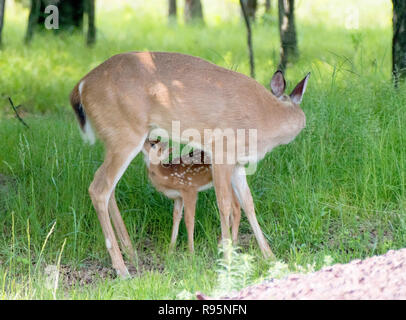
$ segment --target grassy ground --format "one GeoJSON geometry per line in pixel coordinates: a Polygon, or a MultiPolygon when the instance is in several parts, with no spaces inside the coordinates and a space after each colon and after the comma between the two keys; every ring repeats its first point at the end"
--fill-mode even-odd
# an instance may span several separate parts
{"type": "MultiPolygon", "coordinates": [[[[172,203],[153,189],[147,180],[141,156],[137,157],[118,185],[117,196],[120,208],[138,253],[137,276],[127,282],[106,275],[110,262],[99,224],[87,192],[93,173],[103,160],[103,148],[99,143],[92,147],[83,144],[67,99],[70,90],[81,76],[114,53],[133,50],[177,51],[203,57],[217,64],[249,74],[245,43],[245,31],[237,18],[229,20],[210,12],[207,27],[167,26],[161,11],[141,10],[127,6],[112,8],[105,6],[98,13],[99,39],[95,48],[87,49],[80,34],[57,36],[48,33],[37,35],[30,47],[21,46],[27,13],[11,6],[7,13],[4,38],[5,46],[0,55],[0,298],[83,298],[106,299],[119,298],[142,299],[177,298],[181,292],[211,292],[218,289],[219,254],[217,248],[220,224],[213,190],[201,193],[197,207],[196,234],[196,255],[191,257],[187,252],[186,228],[181,224],[177,252],[173,255],[167,254],[170,235],[172,203]],[[22,103],[30,129],[26,129],[13,118],[6,100],[10,95],[17,104],[22,103]],[[62,279],[57,289],[47,273],[49,265],[56,265],[73,279],[68,286],[62,279]],[[91,284],[83,284],[87,271],[102,275],[92,278],[91,284]]],[[[406,246],[406,196],[405,192],[406,146],[405,113],[406,88],[393,89],[390,80],[390,57],[391,33],[387,2],[375,0],[367,9],[360,11],[360,29],[345,29],[335,17],[333,10],[324,12],[322,6],[299,4],[297,24],[301,57],[287,72],[288,87],[292,88],[309,70],[313,73],[302,104],[307,117],[307,127],[291,145],[278,147],[260,163],[257,173],[248,179],[255,199],[258,220],[276,256],[291,265],[314,263],[320,268],[326,255],[342,263],[406,246]],[[371,26],[364,22],[378,7],[382,20],[371,26]]],[[[278,63],[278,36],[275,17],[269,17],[254,27],[257,80],[266,86],[278,63]]],[[[242,251],[252,256],[252,279],[267,276],[271,263],[262,259],[246,217],[241,221],[242,251]]],[[[342,12],[349,1],[335,3],[342,12]]]]}

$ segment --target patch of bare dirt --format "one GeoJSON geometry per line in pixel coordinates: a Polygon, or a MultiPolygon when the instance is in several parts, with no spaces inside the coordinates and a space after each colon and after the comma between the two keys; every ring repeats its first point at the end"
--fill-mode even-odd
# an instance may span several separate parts
{"type": "Polygon", "coordinates": [[[59,268],[59,274],[58,273],[58,269],[56,265],[46,265],[44,272],[48,283],[51,288],[56,279],[59,275],[59,281],[63,284],[64,287],[71,287],[77,285],[88,285],[98,280],[109,279],[113,279],[115,276],[113,269],[97,265],[98,264],[90,264],[77,270],[72,267],[68,265],[61,265],[59,268]]]}
{"type": "Polygon", "coordinates": [[[163,261],[161,257],[155,254],[156,245],[150,237],[146,237],[142,239],[142,240],[137,249],[138,260],[136,261],[137,269],[133,266],[127,266],[131,275],[137,275],[150,271],[163,272],[165,268],[163,261]]]}
{"type": "Polygon", "coordinates": [[[237,246],[244,249],[245,248],[249,248],[253,241],[256,241],[254,236],[252,233],[249,233],[245,234],[240,234],[239,237],[238,241],[237,246]]]}
{"type": "MultiPolygon", "coordinates": [[[[393,299],[406,299],[406,249],[402,249],[396,251],[390,250],[385,255],[371,257],[364,260],[355,260],[347,264],[336,264],[332,266],[326,267],[316,272],[308,274],[292,274],[285,278],[278,280],[274,279],[258,285],[251,286],[240,291],[220,298],[227,300],[287,300],[314,299],[319,300],[323,299],[340,300],[367,300],[378,299],[382,300],[393,299]]],[[[202,300],[212,299],[198,292],[197,298],[202,300]]]]}
{"type": "Polygon", "coordinates": [[[113,269],[101,266],[92,265],[85,268],[82,268],[78,270],[74,270],[68,266],[61,266],[61,276],[63,280],[64,285],[69,287],[75,285],[75,284],[84,285],[92,284],[94,281],[102,279],[111,279],[115,278],[115,273],[113,269]]]}
{"type": "MultiPolygon", "coordinates": [[[[69,265],[61,265],[59,269],[59,279],[64,287],[71,287],[77,285],[90,285],[97,281],[108,279],[113,279],[117,278],[115,270],[111,267],[107,267],[102,265],[96,261],[89,261],[83,266],[77,269],[69,265]]],[[[140,251],[138,254],[138,259],[135,265],[127,263],[126,265],[131,276],[132,277],[136,277],[148,272],[153,271],[162,273],[164,270],[164,265],[160,258],[151,254],[151,252],[140,251]]],[[[48,280],[52,283],[55,279],[58,269],[56,265],[49,265],[45,267],[44,273],[48,280]]]]}
{"type": "Polygon", "coordinates": [[[143,274],[143,273],[152,271],[161,273],[164,271],[165,267],[163,263],[160,259],[159,257],[148,254],[139,253],[138,255],[137,268],[135,266],[131,265],[127,265],[128,271],[129,269],[130,274],[135,276],[138,275],[143,274]]]}

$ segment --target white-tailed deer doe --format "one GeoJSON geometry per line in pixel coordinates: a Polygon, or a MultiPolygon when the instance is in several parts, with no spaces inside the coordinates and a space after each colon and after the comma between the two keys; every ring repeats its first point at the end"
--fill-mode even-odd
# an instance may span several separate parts
{"type": "MultiPolygon", "coordinates": [[[[159,161],[151,161],[150,157],[156,157],[158,160],[167,149],[163,142],[146,140],[143,149],[148,170],[148,175],[151,182],[157,190],[163,193],[169,198],[174,200],[173,217],[173,225],[170,246],[171,251],[175,247],[179,226],[182,216],[183,206],[188,237],[189,252],[194,252],[194,236],[195,206],[199,192],[206,190],[212,187],[212,172],[211,165],[204,163],[204,152],[200,150],[194,150],[196,161],[184,163],[180,157],[178,162],[175,158],[169,163],[166,164],[159,161]]],[[[232,239],[233,243],[237,243],[238,232],[241,215],[241,211],[239,201],[233,191],[232,208],[232,213],[230,216],[230,220],[232,228],[232,239]]]]}
{"type": "Polygon", "coordinates": [[[234,190],[253,230],[261,250],[266,257],[272,256],[272,252],[257,222],[252,196],[246,178],[244,165],[248,162],[257,162],[275,147],[292,141],[305,126],[305,115],[299,106],[309,78],[309,74],[297,85],[290,95],[284,95],[285,81],[281,72],[276,72],[271,81],[271,87],[273,94],[255,80],[240,73],[228,70],[196,57],[176,53],[154,52],[132,52],[115,55],[84,76],[74,88],[70,96],[71,104],[77,115],[82,130],[92,143],[95,138],[92,127],[103,142],[106,150],[104,162],[96,172],[89,189],[89,193],[101,224],[113,266],[120,276],[128,275],[110,220],[110,216],[123,248],[132,258],[134,254],[131,242],[117,206],[114,194],[116,185],[130,163],[141,150],[150,131],[156,127],[168,132],[172,140],[188,144],[190,137],[172,136],[171,131],[173,122],[179,124],[180,133],[191,127],[203,137],[207,129],[212,133],[199,148],[211,156],[212,176],[220,214],[222,239],[230,239],[229,225],[234,190]],[[257,136],[255,153],[250,147],[246,138],[242,150],[237,148],[233,162],[217,162],[217,156],[227,157],[227,148],[216,148],[224,141],[224,135],[214,134],[228,129],[233,131],[256,129],[257,136]]]}

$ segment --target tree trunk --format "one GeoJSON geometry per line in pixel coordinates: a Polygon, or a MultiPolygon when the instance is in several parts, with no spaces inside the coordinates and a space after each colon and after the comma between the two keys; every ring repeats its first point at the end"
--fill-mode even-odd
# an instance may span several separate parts
{"type": "Polygon", "coordinates": [[[255,19],[257,8],[257,0],[244,0],[244,2],[247,14],[251,21],[255,21],[255,19]]]}
{"type": "Polygon", "coordinates": [[[0,48],[2,45],[2,33],[4,22],[5,5],[5,0],[0,0],[0,48]]]}
{"type": "MultiPolygon", "coordinates": [[[[83,19],[88,0],[60,0],[55,4],[58,8],[59,14],[59,30],[63,30],[70,31],[77,29],[82,29],[83,25],[83,19]]],[[[44,23],[47,16],[44,12],[46,7],[51,4],[56,2],[52,0],[41,0],[40,13],[38,23],[40,27],[44,27],[44,23]]]]}
{"type": "Polygon", "coordinates": [[[266,0],[265,3],[265,11],[266,13],[270,13],[271,11],[271,0],[266,0]]]}
{"type": "Polygon", "coordinates": [[[177,5],[176,0],[169,0],[168,3],[168,15],[169,19],[176,20],[177,16],[177,5]]]}
{"type": "Polygon", "coordinates": [[[32,39],[34,31],[38,23],[39,19],[41,3],[41,0],[31,0],[31,7],[28,19],[27,29],[25,37],[25,41],[28,45],[32,39]]]}
{"type": "Polygon", "coordinates": [[[94,45],[96,38],[95,18],[95,0],[87,0],[87,4],[88,22],[88,28],[87,41],[87,45],[90,46],[94,45]]]}
{"type": "Polygon", "coordinates": [[[298,52],[296,32],[294,14],[294,0],[278,0],[279,26],[281,44],[280,53],[280,60],[279,69],[283,70],[286,69],[287,64],[292,58],[296,58],[298,56],[298,52]]]}
{"type": "Polygon", "coordinates": [[[248,16],[247,10],[246,9],[246,5],[244,0],[240,0],[240,4],[247,30],[247,42],[249,51],[250,69],[250,73],[252,78],[255,78],[255,73],[254,56],[252,44],[252,34],[251,30],[250,19],[248,16]]]}
{"type": "Polygon", "coordinates": [[[46,6],[53,4],[57,6],[59,15],[58,14],[59,22],[57,31],[66,31],[81,30],[83,26],[83,19],[86,6],[89,8],[92,7],[93,12],[89,14],[89,19],[88,40],[90,44],[95,41],[96,30],[94,24],[94,4],[95,0],[61,0],[57,1],[51,0],[31,0],[31,7],[27,26],[27,30],[25,38],[25,42],[28,43],[32,40],[35,29],[45,29],[45,21],[48,15],[45,11],[46,6]]]}
{"type": "Polygon", "coordinates": [[[185,20],[186,23],[197,22],[203,22],[203,11],[202,7],[201,0],[185,0],[184,16],[185,20]]]}
{"type": "Polygon", "coordinates": [[[393,0],[393,31],[392,54],[392,64],[393,78],[396,87],[400,79],[405,79],[406,75],[406,2],[403,0],[393,0]]]}

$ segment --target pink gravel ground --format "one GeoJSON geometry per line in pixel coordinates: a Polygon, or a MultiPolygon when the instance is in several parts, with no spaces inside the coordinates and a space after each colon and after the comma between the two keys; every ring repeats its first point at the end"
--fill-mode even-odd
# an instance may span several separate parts
{"type": "MultiPolygon", "coordinates": [[[[307,274],[292,274],[283,279],[274,279],[261,284],[248,287],[242,290],[220,298],[227,300],[298,300],[303,299],[360,300],[379,299],[383,300],[390,299],[406,299],[406,249],[402,249],[397,251],[391,250],[380,256],[376,256],[362,260],[354,260],[347,264],[337,264],[323,268],[319,271],[307,274]]],[[[213,299],[197,292],[197,296],[198,300],[213,299]]]]}

